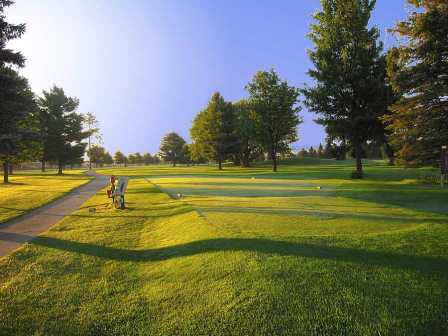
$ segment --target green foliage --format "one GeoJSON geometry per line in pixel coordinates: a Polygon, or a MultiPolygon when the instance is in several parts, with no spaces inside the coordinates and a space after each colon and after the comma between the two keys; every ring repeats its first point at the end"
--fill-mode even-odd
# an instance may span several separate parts
{"type": "Polygon", "coordinates": [[[36,122],[36,108],[33,95],[26,79],[20,76],[13,68],[15,66],[21,68],[25,63],[25,59],[20,52],[16,52],[11,49],[7,48],[7,43],[22,36],[25,31],[25,24],[11,24],[6,21],[4,12],[6,8],[12,5],[14,1],[4,0],[0,0],[0,160],[3,161],[4,182],[8,183],[9,164],[34,155],[38,152],[39,148],[36,143],[37,137],[34,120],[36,122]]]}
{"type": "Polygon", "coordinates": [[[96,116],[89,112],[84,115],[83,116],[83,123],[87,130],[86,130],[88,138],[88,151],[87,151],[89,158],[89,169],[91,169],[91,162],[93,162],[92,158],[90,157],[91,147],[91,143],[92,137],[95,137],[97,141],[101,142],[102,138],[100,132],[99,126],[99,122],[96,117],[96,116]]]}
{"type": "Polygon", "coordinates": [[[117,164],[124,164],[127,160],[126,161],[126,156],[119,150],[117,150],[114,155],[114,162],[117,164]]]}
{"type": "Polygon", "coordinates": [[[159,153],[160,156],[164,161],[171,162],[174,167],[178,163],[183,162],[185,153],[184,151],[186,142],[181,136],[174,132],[171,132],[164,136],[161,143],[159,153]]]}
{"type": "Polygon", "coordinates": [[[138,152],[131,154],[128,157],[128,162],[131,164],[141,164],[143,163],[143,159],[142,155],[138,152]]]}
{"type": "Polygon", "coordinates": [[[296,88],[288,85],[287,81],[282,81],[274,70],[268,71],[260,71],[256,73],[252,80],[246,87],[250,95],[249,102],[254,115],[253,118],[255,120],[257,136],[259,142],[268,153],[273,163],[273,171],[277,171],[277,157],[280,153],[289,151],[289,145],[298,139],[297,132],[297,127],[301,122],[299,115],[300,109],[297,105],[299,92],[296,88]]]}
{"type": "Polygon", "coordinates": [[[100,166],[101,167],[105,164],[112,164],[113,162],[112,156],[105,150],[105,148],[98,145],[92,145],[90,149],[90,150],[87,151],[88,156],[92,160],[90,161],[96,165],[96,167],[100,166]]]}
{"type": "Polygon", "coordinates": [[[153,163],[154,163],[154,159],[152,155],[150,153],[146,152],[145,152],[142,157],[142,163],[146,165],[153,163]]]}
{"type": "Polygon", "coordinates": [[[258,136],[259,132],[257,128],[256,113],[250,102],[247,100],[243,99],[233,104],[235,123],[235,132],[238,139],[237,152],[242,167],[249,167],[251,162],[260,156],[260,154],[264,151],[258,140],[258,136]]]}
{"type": "Polygon", "coordinates": [[[448,48],[448,3],[444,0],[415,0],[407,2],[416,7],[405,21],[399,22],[393,31],[403,38],[404,43],[400,46],[392,49],[388,55],[387,70],[395,92],[400,98],[391,108],[391,114],[385,118],[393,145],[398,148],[397,155],[400,161],[409,165],[434,164],[440,159],[441,147],[448,144],[448,64],[447,60],[448,48]]]}
{"type": "Polygon", "coordinates": [[[53,161],[58,163],[59,170],[59,174],[62,174],[62,169],[66,164],[79,163],[83,161],[83,157],[86,145],[83,140],[87,138],[89,133],[83,131],[83,116],[75,112],[79,104],[78,99],[66,96],[63,89],[55,86],[49,91],[43,91],[43,96],[38,99],[38,103],[41,111],[41,116],[43,143],[43,161],[53,161]]]}
{"type": "Polygon", "coordinates": [[[322,10],[314,14],[315,22],[311,26],[310,38],[316,47],[308,52],[315,69],[310,70],[309,74],[316,82],[316,86],[306,88],[303,92],[306,98],[306,104],[312,111],[319,114],[318,122],[325,126],[327,133],[334,141],[352,146],[357,162],[357,170],[362,172],[362,147],[367,141],[384,140],[384,128],[379,118],[386,113],[389,100],[389,92],[385,79],[385,62],[384,57],[381,53],[383,46],[378,41],[379,32],[376,27],[369,28],[370,15],[375,5],[375,0],[322,0],[322,10]]]}
{"type": "Polygon", "coordinates": [[[222,164],[229,154],[234,153],[238,147],[238,139],[235,133],[235,120],[233,107],[231,103],[224,100],[224,99],[218,91],[212,95],[211,99],[206,108],[195,117],[190,133],[193,141],[193,145],[191,151],[193,160],[198,160],[205,157],[207,160],[216,161],[220,170],[222,169],[222,164]]]}
{"type": "Polygon", "coordinates": [[[4,68],[10,66],[14,66],[23,67],[25,64],[25,59],[23,55],[19,52],[15,52],[12,50],[7,48],[6,46],[9,41],[22,37],[25,32],[25,24],[11,24],[6,21],[4,12],[7,7],[11,6],[14,2],[10,0],[0,0],[0,68],[4,68]]]}
{"type": "Polygon", "coordinates": [[[4,178],[4,182],[8,184],[8,174],[9,164],[34,157],[40,152],[38,126],[39,128],[38,119],[37,107],[34,99],[34,95],[31,90],[26,79],[18,75],[16,71],[7,67],[0,67],[0,160],[3,161],[4,178]]]}

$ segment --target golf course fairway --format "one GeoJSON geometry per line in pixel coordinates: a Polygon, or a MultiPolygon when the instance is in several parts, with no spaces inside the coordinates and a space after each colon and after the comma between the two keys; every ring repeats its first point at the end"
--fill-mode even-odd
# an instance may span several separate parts
{"type": "Polygon", "coordinates": [[[353,163],[326,163],[280,166],[279,173],[272,173],[268,167],[260,166],[248,169],[226,167],[221,173],[214,167],[171,167],[153,166],[98,170],[99,173],[130,177],[125,210],[114,210],[103,190],[83,205],[81,209],[54,226],[47,232],[0,261],[0,335],[363,335],[447,335],[448,326],[448,192],[435,185],[423,185],[416,180],[419,171],[392,167],[373,162],[366,166],[366,179],[348,180],[353,163]]]}

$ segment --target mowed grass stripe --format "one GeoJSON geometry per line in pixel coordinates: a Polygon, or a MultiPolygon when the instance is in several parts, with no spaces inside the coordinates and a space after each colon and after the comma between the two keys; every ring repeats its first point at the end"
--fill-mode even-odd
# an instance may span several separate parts
{"type": "Polygon", "coordinates": [[[90,181],[91,177],[83,174],[83,171],[70,171],[70,173],[59,176],[53,170],[45,173],[35,172],[18,172],[10,176],[10,183],[6,185],[0,185],[0,224],[11,219],[24,214],[32,210],[63,196],[74,189],[90,181]]]}
{"type": "MultiPolygon", "coordinates": [[[[130,180],[127,198],[129,209],[123,211],[113,210],[103,193],[93,198],[78,212],[60,223],[39,239],[0,261],[0,334],[20,334],[195,335],[360,335],[397,334],[410,335],[443,334],[446,330],[448,279],[448,229],[446,224],[431,218],[430,214],[439,219],[445,216],[446,207],[436,199],[437,211],[431,212],[428,206],[433,191],[424,191],[418,209],[414,210],[412,195],[392,198],[357,195],[345,199],[336,192],[316,198],[300,197],[220,197],[204,195],[174,199],[140,178],[130,180]],[[412,230],[383,234],[361,234],[366,227],[371,231],[382,222],[374,218],[350,219],[350,213],[358,206],[366,213],[397,211],[391,215],[406,218],[417,214],[427,222],[412,230]],[[276,208],[292,210],[303,202],[305,208],[319,207],[319,203],[331,205],[323,211],[348,213],[345,217],[326,218],[312,215],[280,214],[270,218],[266,213],[255,214],[255,210],[276,208]],[[221,217],[210,221],[211,211],[203,219],[197,211],[209,203],[221,217]],[[227,213],[219,206],[227,206],[252,209],[254,213],[227,213]],[[311,230],[329,231],[326,236],[302,234],[305,226],[311,230]],[[330,230],[340,226],[352,232],[344,236],[330,230]],[[94,215],[87,211],[89,206],[96,206],[97,211],[94,215]],[[297,223],[287,228],[288,221],[296,218],[297,223]]],[[[289,173],[301,173],[302,167],[288,167],[289,173]]],[[[385,230],[395,224],[384,219],[385,230]]],[[[389,171],[386,167],[383,172],[387,178],[389,171]]],[[[410,227],[413,223],[403,223],[404,227],[410,227]]]]}

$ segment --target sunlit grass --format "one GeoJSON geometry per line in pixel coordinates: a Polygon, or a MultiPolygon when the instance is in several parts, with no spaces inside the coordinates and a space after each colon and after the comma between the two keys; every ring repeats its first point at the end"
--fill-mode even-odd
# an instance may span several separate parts
{"type": "MultiPolygon", "coordinates": [[[[103,191],[89,201],[77,212],[31,243],[0,261],[0,334],[119,335],[447,335],[448,286],[448,192],[437,187],[417,184],[415,171],[374,165],[367,168],[367,180],[355,181],[328,175],[328,166],[313,165],[287,166],[273,177],[268,168],[258,167],[255,171],[229,168],[215,175],[208,167],[170,168],[148,167],[120,170],[113,173],[133,175],[126,198],[128,210],[114,210],[103,191]],[[96,208],[95,214],[88,211],[91,206],[96,208]]],[[[340,170],[350,172],[352,166],[339,164],[340,170]]]]}
{"type": "Polygon", "coordinates": [[[17,172],[9,177],[10,183],[6,185],[0,183],[0,223],[23,214],[31,210],[62,196],[71,190],[89,181],[89,176],[81,174],[82,170],[72,170],[61,176],[56,175],[56,171],[52,170],[44,173],[36,171],[23,171],[17,172]]]}

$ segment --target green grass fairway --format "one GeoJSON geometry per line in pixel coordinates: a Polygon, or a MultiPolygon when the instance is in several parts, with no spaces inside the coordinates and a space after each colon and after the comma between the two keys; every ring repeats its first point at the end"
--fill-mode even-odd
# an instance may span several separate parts
{"type": "Polygon", "coordinates": [[[74,188],[79,186],[89,181],[89,177],[85,175],[81,175],[81,171],[72,171],[61,176],[56,175],[56,171],[52,170],[45,173],[34,171],[17,172],[16,174],[10,176],[10,184],[6,185],[0,184],[0,223],[23,214],[33,209],[43,205],[57,198],[62,196],[74,188]]]}
{"type": "Polygon", "coordinates": [[[128,210],[114,210],[102,192],[93,198],[80,210],[13,254],[0,260],[0,335],[448,335],[448,189],[442,191],[436,186],[418,184],[414,178],[418,172],[373,163],[366,168],[367,178],[358,182],[346,179],[352,169],[351,163],[284,165],[276,175],[264,166],[249,169],[227,168],[221,173],[210,167],[147,167],[105,170],[99,172],[131,176],[127,198],[128,210]],[[95,214],[88,212],[91,206],[98,208],[95,214]]]}

